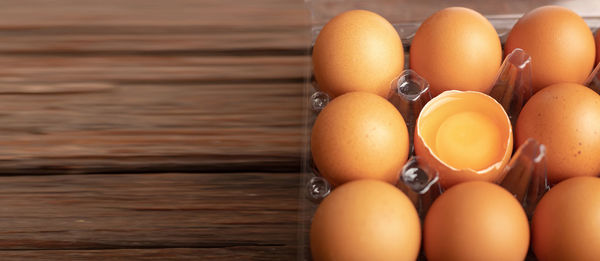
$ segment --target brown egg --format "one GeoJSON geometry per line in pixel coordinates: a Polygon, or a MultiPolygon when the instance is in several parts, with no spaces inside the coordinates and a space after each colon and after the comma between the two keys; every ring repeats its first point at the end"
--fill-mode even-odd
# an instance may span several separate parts
{"type": "Polygon", "coordinates": [[[312,129],[311,144],[311,150],[314,162],[322,176],[335,185],[358,179],[376,179],[385,181],[393,184],[397,182],[400,171],[408,156],[409,142],[407,128],[401,115],[391,103],[375,94],[363,92],[353,92],[342,95],[331,101],[318,116],[312,129]]]}
{"type": "Polygon", "coordinates": [[[557,185],[547,192],[536,207],[532,221],[532,246],[535,254],[540,261],[553,260],[600,260],[600,179],[593,177],[576,177],[564,181],[557,185]]]}
{"type": "Polygon", "coordinates": [[[553,184],[570,177],[581,176],[594,176],[600,174],[600,96],[590,89],[582,85],[570,83],[550,85],[532,96],[523,108],[516,123],[516,141],[519,146],[529,138],[533,138],[546,146],[547,150],[546,156],[547,160],[548,178],[553,184]]]}
{"type": "Polygon", "coordinates": [[[318,261],[341,260],[347,261],[382,260],[416,260],[420,248],[421,232],[419,217],[412,203],[399,189],[389,184],[374,180],[360,180],[347,183],[337,188],[319,205],[313,218],[310,233],[310,244],[313,260],[318,261]]]}
{"type": "Polygon", "coordinates": [[[401,40],[396,30],[386,19],[375,13],[363,10],[351,10],[343,13],[335,17],[326,24],[320,32],[314,45],[312,57],[314,74],[320,90],[327,93],[333,97],[352,91],[362,91],[371,92],[386,98],[389,92],[392,80],[400,74],[404,65],[404,51],[401,40]]]}
{"type": "Polygon", "coordinates": [[[600,60],[600,31],[596,31],[595,37],[596,55],[596,61],[595,59],[596,65],[600,60]]]}
{"type": "Polygon", "coordinates": [[[479,181],[472,181],[459,184],[452,187],[435,200],[427,214],[424,224],[424,250],[429,261],[435,261],[439,260],[450,261],[476,260],[521,261],[525,258],[529,244],[529,224],[525,212],[517,200],[505,189],[492,183],[479,181]]]}
{"type": "Polygon", "coordinates": [[[428,102],[421,111],[416,124],[414,138],[415,152],[420,162],[438,170],[441,185],[447,188],[461,182],[479,180],[495,182],[500,178],[512,152],[513,140],[511,124],[507,115],[501,105],[488,95],[478,92],[447,91],[428,102]]]}
{"type": "Polygon", "coordinates": [[[506,55],[516,48],[521,48],[531,56],[532,76],[532,86],[535,92],[554,83],[568,82],[582,84],[591,72],[594,65],[595,53],[594,37],[586,22],[578,15],[567,8],[556,6],[544,6],[535,9],[524,15],[514,26],[509,34],[504,49],[506,55]]]}
{"type": "Polygon", "coordinates": [[[485,17],[473,10],[460,7],[450,7],[437,12],[425,20],[416,32],[410,48],[410,67],[430,83],[431,92],[433,96],[437,95],[447,90],[468,90],[484,92],[489,92],[497,76],[502,57],[502,50],[500,41],[495,29],[485,17]]]}

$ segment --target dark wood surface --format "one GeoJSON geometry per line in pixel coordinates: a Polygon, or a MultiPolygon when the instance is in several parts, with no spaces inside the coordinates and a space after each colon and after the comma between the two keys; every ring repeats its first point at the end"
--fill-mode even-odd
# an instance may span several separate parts
{"type": "Polygon", "coordinates": [[[236,1],[232,0],[127,0],[5,0],[0,2],[0,260],[295,260],[298,247],[299,191],[304,119],[303,85],[308,69],[307,47],[310,43],[309,15],[301,0],[236,1]]]}

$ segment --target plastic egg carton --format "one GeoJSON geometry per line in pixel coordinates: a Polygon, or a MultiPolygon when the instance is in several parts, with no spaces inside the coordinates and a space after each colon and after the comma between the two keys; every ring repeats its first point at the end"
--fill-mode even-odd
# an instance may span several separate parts
{"type": "MultiPolygon", "coordinates": [[[[313,44],[323,25],[336,15],[348,10],[357,9],[371,10],[385,17],[393,23],[401,38],[405,49],[405,68],[408,68],[410,43],[422,20],[437,11],[449,6],[462,6],[474,9],[485,15],[495,28],[503,44],[511,28],[524,13],[548,2],[511,0],[496,3],[492,1],[475,2],[454,0],[440,2],[436,4],[426,1],[419,3],[400,1],[376,1],[306,0],[306,4],[311,12],[313,24],[311,31],[313,44]]],[[[410,69],[406,69],[391,84],[388,100],[395,106],[402,115],[409,131],[410,147],[409,159],[402,169],[396,186],[408,196],[415,206],[422,221],[433,201],[445,191],[439,184],[438,172],[428,166],[420,164],[418,158],[414,154],[413,140],[415,124],[421,110],[431,98],[427,81],[410,69]]],[[[318,205],[334,188],[320,175],[311,158],[310,147],[310,131],[318,114],[328,103],[330,98],[327,94],[320,91],[312,74],[305,86],[307,108],[305,145],[303,156],[303,173],[301,181],[301,222],[299,230],[300,248],[298,260],[311,260],[309,236],[310,222],[318,205]]],[[[505,167],[503,178],[496,182],[512,193],[521,204],[530,220],[537,203],[550,188],[546,174],[545,146],[532,139],[515,149],[510,161],[505,167]]],[[[518,115],[526,101],[532,96],[531,81],[531,58],[522,49],[516,49],[504,59],[497,76],[496,82],[489,95],[500,103],[507,113],[514,127],[518,115]]],[[[551,3],[567,7],[581,15],[594,32],[600,25],[600,2],[587,1],[551,3]]],[[[600,81],[597,76],[600,67],[598,63],[584,84],[600,94],[600,81]]],[[[530,249],[526,260],[537,260],[530,249]]],[[[426,260],[421,250],[419,260],[426,260]]]]}

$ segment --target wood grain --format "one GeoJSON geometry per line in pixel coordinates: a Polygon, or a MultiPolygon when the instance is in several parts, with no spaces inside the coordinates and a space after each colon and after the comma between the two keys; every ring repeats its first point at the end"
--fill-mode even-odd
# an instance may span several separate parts
{"type": "Polygon", "coordinates": [[[167,88],[161,85],[118,85],[116,89],[107,92],[67,95],[27,95],[13,94],[0,96],[0,119],[4,125],[0,127],[0,173],[11,174],[21,173],[26,174],[124,172],[207,171],[257,170],[268,171],[295,170],[299,168],[300,150],[303,139],[302,126],[303,122],[302,93],[294,84],[204,84],[200,85],[180,84],[167,88]]]}
{"type": "Polygon", "coordinates": [[[255,246],[248,246],[244,247],[229,247],[207,248],[176,248],[154,249],[121,249],[99,250],[46,250],[24,251],[0,251],[1,260],[44,260],[42,261],[65,260],[103,261],[108,260],[158,260],[162,261],[189,260],[258,260],[270,261],[278,258],[293,260],[294,252],[297,250],[293,247],[255,246]]]}
{"type": "MultiPolygon", "coordinates": [[[[175,248],[173,253],[177,253],[178,249],[201,248],[206,250],[200,251],[187,250],[183,253],[227,257],[233,249],[256,250],[259,257],[267,253],[290,256],[295,255],[298,204],[297,175],[284,173],[272,174],[251,173],[185,174],[167,174],[121,175],[64,175],[0,177],[0,254],[13,249],[12,255],[16,257],[30,253],[34,250],[50,250],[54,249],[73,250],[135,249],[129,253],[136,254],[138,249],[151,253],[148,249],[155,249],[156,254],[171,253],[166,248],[175,248]],[[212,254],[208,248],[220,248],[212,254]]],[[[83,255],[83,251],[75,251],[70,254],[83,255]]]]}
{"type": "Polygon", "coordinates": [[[6,66],[0,73],[0,83],[55,82],[63,83],[68,82],[101,82],[117,84],[122,83],[159,83],[167,86],[173,83],[228,83],[274,82],[287,82],[298,83],[297,88],[301,88],[301,84],[307,72],[308,58],[304,56],[265,56],[253,57],[213,57],[186,55],[118,55],[97,54],[88,56],[82,55],[54,55],[50,56],[38,55],[32,56],[6,55],[0,58],[0,63],[6,66]]]}
{"type": "Polygon", "coordinates": [[[62,0],[56,1],[34,0],[3,0],[0,6],[0,23],[3,27],[30,28],[66,25],[113,26],[131,25],[152,26],[183,26],[198,25],[226,29],[232,27],[243,27],[292,26],[305,25],[308,19],[307,12],[303,5],[303,1],[287,0],[269,0],[247,1],[225,0],[156,0],[152,1],[140,0],[121,1],[117,0],[62,0]]]}
{"type": "Polygon", "coordinates": [[[308,13],[302,1],[164,0],[153,1],[83,0],[7,0],[0,3],[0,173],[0,260],[294,260],[298,252],[299,185],[305,104],[303,88],[309,61],[307,54],[309,44],[308,13]]]}
{"type": "Polygon", "coordinates": [[[264,0],[257,3],[241,3],[230,1],[147,1],[74,1],[62,0],[55,3],[28,0],[20,2],[5,1],[6,9],[0,8],[0,86],[0,174],[45,174],[185,171],[291,171],[299,169],[301,144],[303,140],[303,86],[308,67],[307,51],[309,31],[306,26],[307,16],[301,2],[264,0]]]}
{"type": "Polygon", "coordinates": [[[73,25],[35,28],[0,28],[0,35],[3,40],[0,44],[0,52],[5,55],[17,54],[22,55],[69,53],[67,54],[96,54],[100,53],[117,54],[121,53],[172,54],[179,55],[188,53],[212,56],[222,54],[249,55],[249,50],[273,50],[299,53],[307,48],[309,32],[305,26],[269,27],[222,28],[195,26],[99,26],[94,27],[73,25]]]}

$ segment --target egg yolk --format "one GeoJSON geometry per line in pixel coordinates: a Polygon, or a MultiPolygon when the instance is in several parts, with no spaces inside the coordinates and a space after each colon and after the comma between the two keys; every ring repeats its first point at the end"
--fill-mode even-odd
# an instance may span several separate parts
{"type": "Polygon", "coordinates": [[[501,147],[501,135],[500,131],[494,122],[488,117],[480,113],[471,111],[456,113],[444,120],[437,131],[435,148],[438,158],[454,168],[463,169],[467,168],[475,170],[481,170],[486,168],[498,161],[498,152],[503,150],[501,147]]]}

